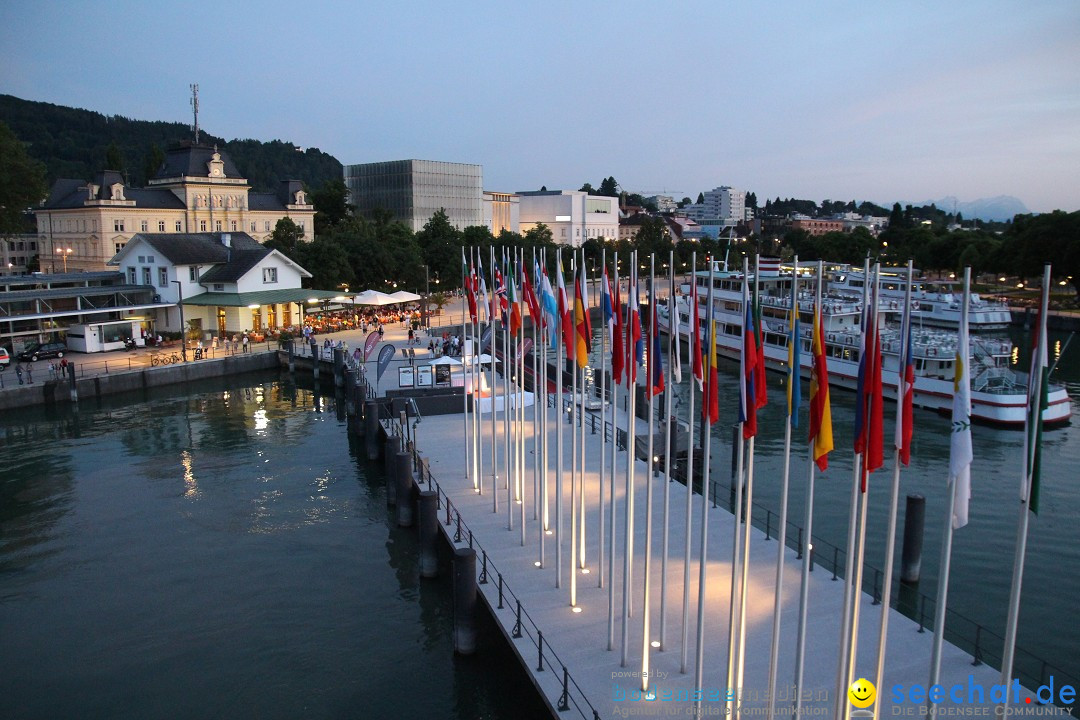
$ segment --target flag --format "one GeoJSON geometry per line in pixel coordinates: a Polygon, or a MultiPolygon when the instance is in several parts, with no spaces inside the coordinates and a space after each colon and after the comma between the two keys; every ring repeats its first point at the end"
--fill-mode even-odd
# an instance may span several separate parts
{"type": "Polygon", "coordinates": [[[588,354],[591,349],[591,325],[588,313],[588,299],[585,293],[585,266],[583,260],[579,265],[579,271],[576,278],[574,305],[575,347],[575,353],[577,365],[582,368],[588,365],[588,354]]]}
{"type": "Polygon", "coordinates": [[[742,425],[743,440],[756,436],[757,431],[757,420],[756,416],[757,404],[757,383],[755,375],[759,358],[756,337],[756,330],[753,309],[750,301],[748,277],[744,276],[743,291],[743,346],[740,359],[739,401],[740,399],[739,420],[742,425]]]}
{"type": "Polygon", "coordinates": [[[549,340],[554,348],[557,334],[555,329],[559,324],[559,318],[558,303],[551,285],[550,280],[545,269],[541,270],[537,263],[536,270],[538,275],[541,292],[541,300],[545,317],[545,323],[548,329],[549,340]]]}
{"type": "Polygon", "coordinates": [[[682,381],[681,367],[681,324],[674,284],[673,277],[669,291],[668,304],[669,332],[671,351],[670,361],[672,378],[677,385],[682,381]]]}
{"type": "Polygon", "coordinates": [[[515,335],[522,326],[522,320],[520,304],[520,299],[517,291],[515,277],[517,273],[513,270],[515,263],[511,263],[508,267],[507,278],[507,300],[509,304],[510,315],[509,320],[509,330],[511,335],[515,335]]]}
{"type": "Polygon", "coordinates": [[[507,315],[508,307],[506,292],[507,292],[502,272],[497,265],[494,269],[494,292],[492,298],[492,318],[495,314],[496,302],[497,299],[501,320],[505,326],[508,321],[507,315]]]}
{"type": "MultiPolygon", "coordinates": [[[[628,288],[627,331],[627,349],[628,354],[626,370],[626,379],[628,388],[637,382],[637,366],[643,363],[644,351],[638,301],[638,290],[636,282],[636,270],[632,270],[628,288]]],[[[631,261],[636,263],[636,257],[631,261]]]]}
{"type": "Polygon", "coordinates": [[[703,418],[707,424],[716,424],[719,420],[719,397],[716,343],[716,323],[710,311],[707,316],[708,334],[707,340],[709,357],[708,370],[708,380],[703,391],[703,404],[702,408],[703,418]]]}
{"type": "Polygon", "coordinates": [[[612,294],[610,282],[606,266],[602,269],[601,289],[601,303],[602,319],[608,335],[609,342],[613,344],[614,340],[614,311],[612,305],[612,294]]]}
{"type": "Polygon", "coordinates": [[[617,384],[621,382],[625,359],[625,351],[623,339],[623,320],[617,261],[616,257],[614,277],[613,308],[612,362],[611,362],[613,382],[617,384]]]}
{"type": "Polygon", "coordinates": [[[755,289],[754,298],[754,341],[755,355],[754,382],[755,408],[760,409],[767,405],[767,381],[765,371],[764,344],[762,325],[762,318],[759,293],[755,289]]]}
{"type": "Polygon", "coordinates": [[[476,287],[475,282],[476,278],[474,270],[469,267],[463,251],[462,256],[464,281],[468,304],[470,320],[474,325],[477,321],[476,287]]]}
{"type": "Polygon", "coordinates": [[[867,475],[882,467],[884,451],[884,436],[882,362],[880,338],[878,327],[877,305],[879,299],[876,279],[871,301],[872,305],[866,351],[868,358],[866,382],[866,417],[865,428],[866,436],[861,477],[861,491],[866,493],[866,481],[867,475]]]}
{"type": "MultiPolygon", "coordinates": [[[[870,303],[869,299],[863,306],[860,323],[860,331],[859,362],[857,371],[854,439],[854,450],[855,454],[861,454],[865,451],[866,441],[866,420],[865,416],[866,406],[866,389],[867,365],[869,359],[867,337],[869,322],[870,303]]],[[[869,277],[869,273],[865,273],[865,277],[869,277]]]]}
{"type": "Polygon", "coordinates": [[[701,336],[701,328],[699,320],[699,306],[697,285],[696,266],[695,262],[692,278],[690,307],[691,305],[691,326],[689,334],[691,345],[691,364],[692,372],[697,382],[699,390],[704,390],[703,380],[704,382],[701,336]]]}
{"type": "MultiPolygon", "coordinates": [[[[968,367],[970,359],[967,318],[966,309],[962,314],[957,340],[954,364],[954,390],[952,412],[952,431],[950,449],[949,478],[954,484],[954,509],[951,526],[957,530],[968,523],[968,509],[971,492],[970,467],[973,460],[970,415],[971,411],[970,382],[968,367]]],[[[965,283],[964,308],[968,303],[968,287],[965,283]]]]}
{"type": "MultiPolygon", "coordinates": [[[[488,291],[484,272],[482,264],[482,259],[478,254],[477,261],[477,271],[479,294],[482,298],[482,302],[477,305],[484,307],[486,313],[490,313],[490,307],[488,297],[488,291]]],[[[491,322],[491,315],[489,314],[487,320],[491,322]]]]}
{"type": "Polygon", "coordinates": [[[788,414],[794,427],[798,427],[798,418],[801,401],[800,375],[801,351],[801,340],[797,291],[797,268],[793,271],[792,286],[792,307],[789,324],[788,355],[788,371],[787,388],[788,414]]]}
{"type": "Polygon", "coordinates": [[[557,283],[558,287],[558,300],[559,306],[558,310],[561,324],[564,346],[567,358],[574,358],[574,332],[569,309],[569,305],[564,280],[564,275],[560,257],[559,262],[557,283]]]}
{"type": "Polygon", "coordinates": [[[813,459],[821,471],[827,470],[828,454],[833,450],[833,442],[829,388],[824,332],[819,303],[815,307],[812,336],[812,366],[810,387],[809,440],[813,447],[813,459]]]}
{"type": "MultiPolygon", "coordinates": [[[[1041,452],[1043,425],[1043,413],[1049,406],[1048,395],[1049,373],[1048,352],[1046,338],[1046,319],[1042,311],[1045,304],[1044,297],[1035,325],[1034,345],[1028,381],[1027,402],[1027,412],[1025,426],[1025,485],[1030,477],[1030,485],[1025,487],[1029,510],[1037,514],[1039,507],[1041,464],[1041,452]]],[[[1043,293],[1048,293],[1048,287],[1044,286],[1043,293]]]]}
{"type": "Polygon", "coordinates": [[[915,377],[915,365],[909,309],[905,309],[905,319],[903,323],[907,330],[904,342],[904,361],[899,373],[898,390],[898,397],[901,403],[901,421],[897,424],[896,442],[901,462],[906,466],[910,464],[910,456],[913,433],[913,392],[915,377]]]}
{"type": "MultiPolygon", "coordinates": [[[[544,319],[541,311],[540,304],[532,283],[529,278],[529,273],[525,271],[525,267],[522,263],[521,270],[521,281],[524,298],[529,308],[529,312],[535,329],[543,327],[544,319]]],[[[534,262],[534,272],[536,267],[534,262]]]]}
{"type": "Polygon", "coordinates": [[[653,396],[657,395],[664,391],[664,381],[662,363],[662,353],[659,329],[655,288],[650,287],[650,327],[651,341],[648,356],[648,367],[650,382],[650,391],[653,396]]]}

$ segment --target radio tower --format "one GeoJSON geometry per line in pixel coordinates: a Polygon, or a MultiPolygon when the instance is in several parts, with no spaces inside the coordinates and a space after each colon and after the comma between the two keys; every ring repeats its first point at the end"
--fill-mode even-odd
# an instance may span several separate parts
{"type": "Polygon", "coordinates": [[[198,84],[190,84],[190,88],[192,92],[192,96],[190,103],[193,109],[194,117],[194,137],[196,146],[199,142],[199,132],[198,117],[199,107],[198,92],[199,88],[198,84]]]}

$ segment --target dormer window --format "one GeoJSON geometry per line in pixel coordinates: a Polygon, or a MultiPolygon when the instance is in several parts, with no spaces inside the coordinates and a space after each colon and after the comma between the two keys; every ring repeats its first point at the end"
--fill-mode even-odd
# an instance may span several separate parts
{"type": "Polygon", "coordinates": [[[298,191],[295,195],[295,204],[302,205],[306,204],[306,197],[304,191],[298,191]]]}
{"type": "Polygon", "coordinates": [[[118,201],[125,201],[124,192],[124,186],[120,183],[116,183],[110,186],[111,200],[118,201]]]}
{"type": "Polygon", "coordinates": [[[263,268],[263,282],[268,284],[271,283],[277,283],[278,279],[277,274],[277,268],[273,267],[263,268]]]}

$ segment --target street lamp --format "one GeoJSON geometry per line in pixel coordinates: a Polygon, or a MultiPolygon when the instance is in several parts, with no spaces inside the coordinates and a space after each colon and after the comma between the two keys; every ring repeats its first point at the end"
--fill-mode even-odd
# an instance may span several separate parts
{"type": "Polygon", "coordinates": [[[58,254],[63,258],[63,263],[64,273],[67,273],[67,260],[68,256],[73,252],[73,249],[69,247],[70,248],[56,248],[55,251],[58,254]]]}
{"type": "Polygon", "coordinates": [[[429,267],[426,263],[424,266],[425,274],[425,293],[422,304],[422,323],[425,329],[430,330],[430,326],[428,322],[428,304],[430,293],[430,276],[429,267]]]}
{"type": "Polygon", "coordinates": [[[177,280],[173,280],[172,283],[178,285],[178,302],[181,340],[182,344],[182,357],[184,362],[187,363],[186,346],[186,336],[183,307],[182,286],[181,281],[177,280]]]}

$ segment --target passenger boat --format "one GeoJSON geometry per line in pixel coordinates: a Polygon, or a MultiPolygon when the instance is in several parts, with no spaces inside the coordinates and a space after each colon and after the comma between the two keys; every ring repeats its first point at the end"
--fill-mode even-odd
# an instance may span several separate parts
{"type": "MultiPolygon", "coordinates": [[[[916,327],[922,326],[958,330],[961,314],[962,290],[952,283],[938,282],[917,278],[912,281],[912,321],[916,327]]],[[[969,299],[969,333],[1004,330],[1011,324],[1011,315],[1004,301],[984,298],[972,292],[969,299]]],[[[845,266],[840,266],[827,274],[829,292],[849,297],[861,297],[866,280],[863,271],[845,266]]],[[[883,269],[881,273],[880,296],[883,302],[895,306],[904,301],[908,284],[906,274],[896,270],[883,269]]]]}
{"type": "MultiPolygon", "coordinates": [[[[1009,368],[1012,346],[1008,340],[970,337],[969,369],[973,421],[1019,427],[1025,422],[1027,374],[1009,368]]],[[[957,333],[913,326],[913,349],[915,360],[914,406],[951,413],[957,333]]],[[[831,293],[822,299],[822,316],[831,388],[856,389],[861,341],[862,300],[831,293]]],[[[759,282],[762,311],[765,362],[769,369],[787,372],[791,275],[762,275],[759,282]]],[[[739,357],[743,341],[742,272],[714,271],[714,307],[717,324],[717,352],[733,360],[739,357]]],[[[884,394],[895,401],[901,341],[899,330],[885,321],[890,317],[898,321],[901,308],[892,309],[890,300],[888,309],[880,313],[884,394]]],[[[798,299],[802,348],[800,356],[801,375],[809,377],[812,364],[811,346],[814,297],[807,289],[798,299]]],[[[1051,385],[1044,421],[1049,424],[1068,422],[1071,415],[1071,402],[1066,390],[1059,385],[1051,385]]],[[[699,330],[704,338],[709,272],[698,272],[695,277],[699,301],[699,330]]],[[[684,286],[677,302],[681,331],[686,334],[690,325],[689,285],[684,286]]],[[[657,307],[660,330],[669,331],[666,302],[657,307]]]]}

